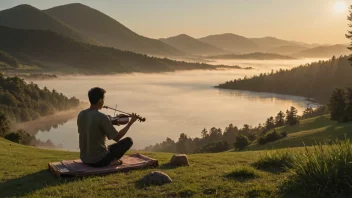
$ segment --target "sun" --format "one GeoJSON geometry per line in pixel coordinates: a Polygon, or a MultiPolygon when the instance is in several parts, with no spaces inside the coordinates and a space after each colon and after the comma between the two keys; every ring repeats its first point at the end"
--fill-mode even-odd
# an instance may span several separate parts
{"type": "Polygon", "coordinates": [[[348,10],[348,8],[347,4],[343,1],[339,1],[335,3],[334,7],[334,11],[337,13],[343,13],[348,10]]]}

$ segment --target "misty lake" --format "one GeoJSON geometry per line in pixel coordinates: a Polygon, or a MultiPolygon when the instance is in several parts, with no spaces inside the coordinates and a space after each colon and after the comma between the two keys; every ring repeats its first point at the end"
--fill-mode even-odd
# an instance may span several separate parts
{"type": "MultiPolygon", "coordinates": [[[[238,78],[249,77],[262,72],[269,72],[280,68],[287,69],[310,62],[317,61],[317,59],[303,59],[299,60],[262,61],[244,60],[218,60],[212,64],[238,65],[242,67],[253,67],[253,70],[184,71],[154,74],[128,74],[108,76],[64,76],[51,80],[38,80],[34,82],[42,88],[46,86],[50,89],[54,89],[69,97],[75,96],[81,100],[88,102],[87,92],[91,87],[99,86],[107,90],[105,104],[126,112],[135,112],[148,120],[144,123],[136,122],[127,134],[134,139],[134,149],[141,149],[149,145],[164,141],[168,137],[176,141],[182,132],[193,138],[200,137],[201,129],[214,127],[224,129],[231,123],[242,128],[244,124],[256,125],[263,123],[268,117],[276,115],[280,110],[285,111],[291,106],[296,106],[300,115],[308,103],[305,98],[301,97],[264,93],[230,90],[220,90],[212,87],[221,83],[238,78]]],[[[57,127],[46,130],[40,130],[35,133],[37,138],[43,141],[50,139],[55,145],[62,144],[65,150],[78,150],[78,137],[75,114],[60,123],[57,127]]],[[[113,111],[104,109],[102,112],[113,115],[113,111]]],[[[119,130],[123,126],[115,127],[119,130]]],[[[310,104],[313,108],[315,104],[310,104]]]]}

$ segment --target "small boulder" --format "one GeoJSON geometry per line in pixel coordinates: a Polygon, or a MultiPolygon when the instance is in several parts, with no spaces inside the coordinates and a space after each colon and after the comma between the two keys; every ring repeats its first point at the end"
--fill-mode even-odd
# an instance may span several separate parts
{"type": "Polygon", "coordinates": [[[166,173],[159,171],[155,171],[148,174],[141,179],[141,182],[145,185],[161,185],[172,182],[172,180],[166,173]]]}
{"type": "Polygon", "coordinates": [[[184,154],[175,154],[177,155],[173,155],[170,161],[170,164],[176,166],[189,166],[189,164],[187,156],[184,154]]]}

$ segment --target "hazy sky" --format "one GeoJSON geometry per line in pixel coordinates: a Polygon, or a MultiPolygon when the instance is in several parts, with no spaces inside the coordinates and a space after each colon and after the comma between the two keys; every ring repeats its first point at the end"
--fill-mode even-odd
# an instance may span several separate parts
{"type": "Polygon", "coordinates": [[[257,37],[272,36],[284,39],[302,41],[312,43],[325,43],[329,44],[338,43],[348,43],[345,34],[348,28],[348,24],[347,17],[348,11],[335,6],[337,2],[344,2],[346,6],[352,4],[352,0],[236,0],[80,0],[82,1],[65,0],[0,0],[0,9],[3,10],[21,4],[29,4],[40,9],[45,9],[59,5],[70,3],[79,2],[94,8],[107,14],[137,33],[152,38],[161,38],[168,37],[184,33],[197,38],[213,34],[228,33],[233,33],[248,37],[257,37]]]}

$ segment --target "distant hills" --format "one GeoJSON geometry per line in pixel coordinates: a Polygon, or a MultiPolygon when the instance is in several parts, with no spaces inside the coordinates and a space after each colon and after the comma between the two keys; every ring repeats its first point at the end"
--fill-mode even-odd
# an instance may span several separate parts
{"type": "Polygon", "coordinates": [[[236,54],[230,54],[213,56],[209,56],[206,58],[215,59],[244,59],[263,60],[291,60],[296,58],[294,58],[289,56],[279,55],[280,54],[265,53],[255,52],[257,53],[243,54],[240,55],[236,54]]]}
{"type": "Polygon", "coordinates": [[[245,37],[230,33],[225,33],[227,34],[212,35],[200,38],[198,39],[203,42],[217,47],[226,50],[236,53],[242,53],[253,52],[257,50],[259,46],[256,43],[249,39],[245,37]]]}
{"type": "Polygon", "coordinates": [[[290,69],[281,69],[271,73],[262,73],[249,78],[230,80],[215,87],[226,89],[242,90],[260,92],[266,92],[290,95],[301,96],[315,100],[320,103],[327,104],[333,92],[336,88],[344,88],[352,86],[352,80],[351,76],[352,70],[351,63],[349,60],[350,56],[343,56],[323,61],[313,62],[309,64],[303,65],[290,69]]]}
{"type": "Polygon", "coordinates": [[[184,53],[156,39],[152,39],[139,35],[126,27],[114,19],[99,11],[79,3],[75,3],[73,4],[64,5],[45,10],[44,12],[58,19],[79,31],[81,34],[91,38],[106,46],[113,47],[118,49],[131,51],[145,54],[168,55],[183,55],[184,53]]]}
{"type": "Polygon", "coordinates": [[[168,38],[162,39],[154,39],[145,37],[134,32],[116,20],[105,14],[95,9],[79,3],[75,3],[55,7],[45,10],[41,10],[26,4],[0,11],[0,25],[22,29],[50,30],[66,36],[81,42],[101,46],[110,47],[122,50],[159,57],[167,57],[177,59],[183,58],[200,59],[205,56],[211,56],[231,54],[235,54],[242,55],[250,53],[268,53],[303,58],[309,58],[313,57],[320,58],[343,55],[349,53],[347,49],[342,45],[328,46],[317,46],[317,44],[309,44],[301,42],[284,40],[269,36],[261,38],[249,38],[231,33],[211,35],[200,38],[194,38],[186,34],[182,34],[168,38]]]}
{"type": "Polygon", "coordinates": [[[33,30],[17,29],[4,26],[0,26],[0,51],[6,52],[7,60],[15,59],[15,61],[25,65],[38,66],[42,70],[67,73],[96,74],[118,73],[133,72],[160,72],[180,70],[201,69],[216,69],[216,66],[196,63],[189,63],[180,61],[176,61],[164,58],[156,58],[132,52],[119,50],[109,47],[105,47],[88,44],[77,41],[58,33],[47,30],[33,30]]]}
{"type": "Polygon", "coordinates": [[[283,46],[275,47],[267,50],[268,53],[273,53],[285,55],[291,55],[295,53],[309,49],[311,49],[310,48],[300,45],[285,45],[283,46]]]}
{"type": "Polygon", "coordinates": [[[174,47],[189,54],[198,55],[204,55],[202,56],[210,55],[223,54],[227,52],[224,50],[198,40],[185,34],[180,34],[180,35],[164,39],[160,39],[161,41],[174,47]]]}
{"type": "Polygon", "coordinates": [[[250,40],[251,40],[255,43],[261,48],[264,49],[268,49],[280,47],[285,46],[299,46],[298,44],[285,40],[280,39],[273,37],[264,37],[262,38],[250,38],[250,40]]]}
{"type": "Polygon", "coordinates": [[[2,25],[16,28],[27,29],[31,29],[50,30],[67,36],[80,41],[89,43],[94,44],[98,43],[81,34],[74,29],[54,18],[45,13],[40,10],[29,5],[20,5],[15,7],[1,11],[0,12],[0,25],[2,25]]]}
{"type": "Polygon", "coordinates": [[[351,53],[351,51],[347,49],[348,45],[344,45],[338,44],[337,45],[325,46],[314,47],[314,48],[304,50],[297,53],[292,54],[292,56],[298,57],[311,58],[322,58],[327,57],[332,58],[330,57],[335,56],[337,57],[343,55],[347,55],[351,53]]]}

